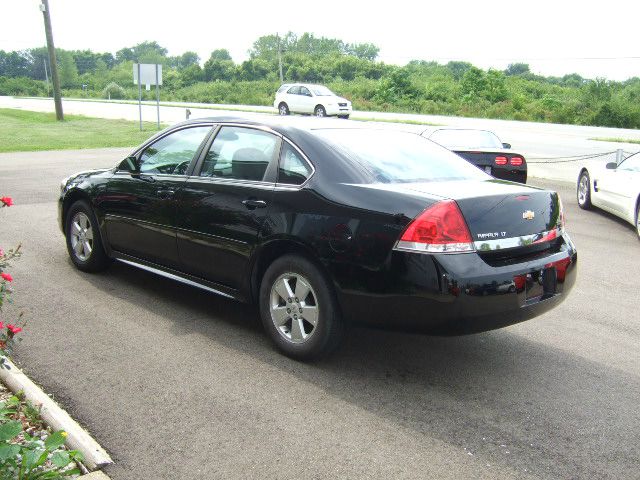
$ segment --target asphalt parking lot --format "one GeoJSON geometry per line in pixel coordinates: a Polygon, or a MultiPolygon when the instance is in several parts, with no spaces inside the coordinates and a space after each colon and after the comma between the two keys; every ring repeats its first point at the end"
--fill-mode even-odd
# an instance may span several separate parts
{"type": "Polygon", "coordinates": [[[22,241],[25,255],[12,267],[16,302],[5,313],[24,311],[28,322],[15,358],[25,371],[86,426],[116,461],[106,472],[115,479],[270,478],[448,478],[617,479],[640,478],[640,326],[638,287],[640,245],[633,227],[603,212],[584,212],[577,207],[572,185],[533,178],[530,183],[557,189],[563,196],[569,231],[579,251],[579,278],[571,295],[559,308],[531,321],[496,331],[465,337],[442,338],[355,328],[340,352],[317,364],[296,363],[275,352],[258,323],[255,309],[118,263],[102,275],[86,275],[72,268],[55,218],[59,180],[78,170],[112,165],[129,150],[78,151],[0,154],[0,194],[13,196],[16,206],[0,211],[0,245],[5,248],[22,241]]]}

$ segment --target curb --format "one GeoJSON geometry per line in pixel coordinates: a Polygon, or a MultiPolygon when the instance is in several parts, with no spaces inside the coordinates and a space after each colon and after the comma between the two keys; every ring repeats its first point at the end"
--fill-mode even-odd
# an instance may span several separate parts
{"type": "MultiPolygon", "coordinates": [[[[90,470],[95,470],[114,463],[107,452],[91,437],[89,433],[74,420],[43,391],[36,385],[17,367],[7,358],[4,363],[10,368],[0,368],[0,380],[13,392],[23,391],[26,398],[36,405],[41,406],[41,416],[45,423],[55,430],[65,430],[68,434],[66,444],[70,449],[80,451],[84,457],[83,463],[90,470]]],[[[95,480],[104,479],[109,477],[97,475],[86,477],[95,480]]]]}

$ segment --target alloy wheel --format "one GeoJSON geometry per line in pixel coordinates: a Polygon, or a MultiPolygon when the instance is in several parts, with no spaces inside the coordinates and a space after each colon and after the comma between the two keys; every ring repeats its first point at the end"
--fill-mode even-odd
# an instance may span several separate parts
{"type": "Polygon", "coordinates": [[[306,342],[315,333],[319,316],[319,307],[316,295],[308,280],[300,274],[292,273],[285,273],[277,278],[271,287],[270,304],[270,310],[271,318],[276,329],[286,340],[292,343],[299,344],[306,342]]]}
{"type": "Polygon", "coordinates": [[[90,257],[93,250],[94,242],[93,231],[89,217],[83,212],[77,212],[72,219],[70,231],[71,245],[74,254],[78,260],[87,261],[90,257]]]}
{"type": "Polygon", "coordinates": [[[578,201],[580,205],[584,205],[587,199],[589,191],[589,181],[587,175],[582,175],[580,178],[578,190],[578,201]]]}

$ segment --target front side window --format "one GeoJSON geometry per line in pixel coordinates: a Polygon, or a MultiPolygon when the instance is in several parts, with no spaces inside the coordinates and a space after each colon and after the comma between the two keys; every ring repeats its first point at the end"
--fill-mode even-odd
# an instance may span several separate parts
{"type": "Polygon", "coordinates": [[[225,126],[221,128],[216,136],[210,149],[205,158],[200,174],[204,177],[217,177],[241,180],[262,181],[270,161],[273,157],[279,142],[278,137],[270,133],[250,128],[225,126]]]}
{"type": "Polygon", "coordinates": [[[300,87],[300,94],[306,96],[311,96],[311,94],[309,90],[305,87],[300,87]]]}
{"type": "Polygon", "coordinates": [[[630,171],[640,172],[640,154],[635,154],[622,161],[618,167],[619,170],[623,170],[630,171]]]}
{"type": "Polygon", "coordinates": [[[284,142],[280,158],[280,162],[278,172],[278,183],[293,185],[300,185],[306,181],[312,173],[312,169],[308,164],[292,146],[285,142],[284,142]]]}
{"type": "Polygon", "coordinates": [[[211,129],[211,126],[203,126],[182,129],[167,135],[145,148],[138,160],[138,172],[148,174],[159,174],[184,175],[190,163],[202,142],[211,129]]]}

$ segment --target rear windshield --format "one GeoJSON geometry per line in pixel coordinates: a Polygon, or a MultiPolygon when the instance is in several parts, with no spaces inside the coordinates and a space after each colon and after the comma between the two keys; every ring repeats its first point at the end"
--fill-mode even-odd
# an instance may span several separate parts
{"type": "Polygon", "coordinates": [[[501,142],[493,132],[482,130],[448,129],[439,129],[432,133],[429,138],[435,142],[448,148],[455,147],[462,147],[484,149],[504,148],[501,142]]]}
{"type": "Polygon", "coordinates": [[[486,179],[492,178],[457,155],[427,139],[416,134],[398,131],[355,129],[321,129],[313,132],[326,141],[341,154],[369,175],[373,181],[384,183],[415,182],[457,180],[486,179]]]}

